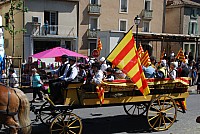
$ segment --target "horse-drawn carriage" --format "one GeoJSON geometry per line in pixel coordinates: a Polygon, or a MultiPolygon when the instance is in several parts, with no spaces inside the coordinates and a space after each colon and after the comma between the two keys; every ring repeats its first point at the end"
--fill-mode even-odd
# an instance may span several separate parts
{"type": "Polygon", "coordinates": [[[136,87],[136,85],[129,80],[116,80],[112,82],[105,82],[98,86],[100,89],[95,92],[88,92],[82,88],[83,83],[73,83],[69,84],[67,88],[63,90],[63,95],[65,100],[64,105],[55,105],[48,96],[45,97],[47,101],[41,106],[39,110],[36,110],[37,116],[43,123],[50,126],[50,130],[51,134],[62,133],[69,134],[67,133],[77,134],[81,134],[82,130],[82,124],[81,120],[77,115],[72,112],[73,109],[95,107],[99,107],[116,106],[123,105],[124,109],[127,114],[133,116],[142,115],[146,113],[147,120],[149,124],[152,129],[158,131],[165,130],[171,127],[175,121],[177,116],[177,111],[185,112],[185,107],[184,103],[185,99],[189,96],[188,90],[189,82],[186,78],[178,78],[174,80],[167,79],[148,79],[148,83],[150,90],[150,94],[144,97],[136,87]]]}

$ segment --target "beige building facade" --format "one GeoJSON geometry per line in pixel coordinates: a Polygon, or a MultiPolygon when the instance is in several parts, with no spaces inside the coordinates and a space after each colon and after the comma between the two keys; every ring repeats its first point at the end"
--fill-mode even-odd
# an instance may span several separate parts
{"type": "Polygon", "coordinates": [[[61,47],[69,49],[75,51],[77,50],[77,35],[78,23],[77,25],[78,19],[77,13],[78,9],[78,2],[76,1],[64,0],[33,0],[35,1],[26,0],[25,4],[28,8],[29,10],[25,15],[25,27],[27,30],[24,41],[25,41],[25,57],[26,57],[39,52],[55,47],[61,46],[61,47]]]}
{"type": "MultiPolygon", "coordinates": [[[[23,45],[23,33],[21,32],[17,34],[16,33],[14,40],[14,56],[21,56],[23,55],[23,51],[21,51],[23,48],[22,43],[23,45]]],[[[12,38],[8,31],[5,31],[4,29],[4,47],[6,55],[10,55],[10,57],[13,53],[13,43],[12,38]]],[[[8,12],[10,8],[10,4],[7,0],[6,2],[0,2],[0,14],[2,17],[2,21],[3,21],[2,25],[5,26],[9,23],[8,22],[4,17],[7,12],[8,14],[8,12]]],[[[23,16],[21,12],[17,13],[14,17],[15,21],[15,29],[16,31],[22,29],[23,27],[23,16]]],[[[16,13],[15,11],[14,13],[16,13]]]]}
{"type": "MultiPolygon", "coordinates": [[[[15,17],[15,27],[18,29],[22,29],[24,24],[26,31],[23,36],[22,32],[15,37],[15,48],[14,56],[21,56],[27,59],[30,55],[55,47],[59,46],[70,49],[70,50],[77,51],[78,29],[78,0],[36,0],[32,1],[28,0],[24,0],[24,6],[28,8],[28,12],[22,13],[18,13],[15,17]]],[[[5,41],[5,51],[7,55],[12,55],[12,38],[6,30],[4,35],[5,41]]],[[[1,2],[0,5],[1,10],[0,11],[0,15],[4,16],[8,11],[10,7],[10,3],[6,1],[7,2],[1,2]]],[[[4,17],[3,21],[3,25],[6,25],[6,20],[4,17]]]]}
{"type": "MultiPolygon", "coordinates": [[[[135,34],[136,28],[134,23],[134,19],[138,14],[141,19],[139,26],[139,34],[152,33],[163,33],[163,20],[164,0],[36,0],[32,1],[28,0],[24,0],[25,6],[30,10],[24,14],[24,22],[22,22],[23,18],[23,14],[19,14],[17,18],[16,22],[19,23],[19,28],[23,28],[23,24],[27,31],[24,35],[24,37],[22,33],[17,36],[15,40],[19,39],[19,46],[15,45],[16,49],[15,56],[22,56],[24,52],[24,56],[26,58],[33,54],[56,46],[60,46],[75,51],[82,54],[90,56],[92,51],[96,48],[97,44],[97,31],[109,31],[126,32],[130,27],[134,25],[133,30],[135,34]],[[24,50],[22,51],[24,46],[24,50]]],[[[144,48],[150,51],[151,55],[158,57],[160,56],[161,42],[149,41],[144,41],[141,39],[138,41],[141,42],[144,48]]],[[[9,54],[12,49],[11,46],[12,43],[9,36],[5,33],[7,39],[5,43],[6,49],[6,53],[9,54]]],[[[9,8],[9,4],[4,3],[0,12],[2,16],[7,12],[9,8]]]]}
{"type": "MultiPolygon", "coordinates": [[[[166,33],[180,34],[194,36],[199,36],[200,22],[200,16],[199,18],[200,12],[200,4],[192,1],[190,0],[168,0],[168,2],[166,8],[166,33]]],[[[199,48],[198,46],[199,44],[196,39],[196,42],[184,42],[170,43],[168,48],[165,46],[163,46],[171,51],[174,51],[176,54],[182,47],[185,54],[187,54],[192,53],[194,57],[198,57],[199,53],[199,48]]]]}
{"type": "MultiPolygon", "coordinates": [[[[80,0],[79,21],[79,42],[78,40],[79,47],[79,51],[84,54],[91,55],[91,52],[96,48],[97,42],[97,31],[115,31],[122,32],[127,31],[130,27],[134,25],[134,19],[138,14],[141,19],[139,26],[139,32],[154,33],[162,33],[163,21],[163,5],[164,0],[108,0],[80,0]]],[[[142,45],[146,46],[147,45],[153,48],[157,47],[155,50],[161,49],[161,43],[149,42],[142,42],[142,45]]],[[[158,56],[161,54],[154,51],[151,53],[156,56],[158,56]]],[[[136,26],[133,27],[133,32],[137,31],[136,30],[136,26]]],[[[102,44],[105,45],[107,44],[102,44]]]]}

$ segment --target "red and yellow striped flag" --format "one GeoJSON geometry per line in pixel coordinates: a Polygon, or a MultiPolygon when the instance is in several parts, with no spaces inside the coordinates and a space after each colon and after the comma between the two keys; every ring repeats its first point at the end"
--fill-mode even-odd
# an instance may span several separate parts
{"type": "Polygon", "coordinates": [[[182,48],[181,48],[178,53],[176,57],[176,59],[178,59],[183,62],[185,63],[186,61],[185,56],[183,52],[182,48]]]}
{"type": "Polygon", "coordinates": [[[148,95],[150,92],[147,81],[146,79],[141,65],[139,56],[137,51],[136,46],[133,35],[132,34],[132,29],[131,29],[114,49],[109,55],[107,58],[108,62],[109,61],[124,72],[128,76],[129,76],[132,81],[133,82],[134,82],[143,95],[148,95]]]}
{"type": "Polygon", "coordinates": [[[142,46],[140,42],[140,45],[137,51],[139,55],[140,59],[144,53],[143,47],[142,46]]]}
{"type": "Polygon", "coordinates": [[[146,66],[144,67],[148,67],[151,63],[151,62],[147,49],[140,59],[141,61],[141,65],[146,66]]]}
{"type": "Polygon", "coordinates": [[[98,38],[97,50],[100,52],[102,49],[102,44],[100,38],[98,38]]]}

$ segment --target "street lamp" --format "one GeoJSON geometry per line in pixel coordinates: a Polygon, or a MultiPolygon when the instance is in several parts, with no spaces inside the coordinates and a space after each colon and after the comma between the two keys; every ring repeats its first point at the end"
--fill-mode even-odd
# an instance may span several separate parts
{"type": "Polygon", "coordinates": [[[136,47],[138,44],[138,27],[140,23],[141,19],[138,15],[137,15],[134,20],[134,22],[136,26],[136,47]]]}

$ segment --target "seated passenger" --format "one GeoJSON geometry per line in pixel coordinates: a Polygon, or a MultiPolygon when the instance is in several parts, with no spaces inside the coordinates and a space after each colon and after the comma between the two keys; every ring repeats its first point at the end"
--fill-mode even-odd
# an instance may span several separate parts
{"type": "Polygon", "coordinates": [[[117,80],[118,79],[125,79],[126,78],[126,74],[124,74],[121,70],[117,69],[114,74],[117,80]]]}
{"type": "Polygon", "coordinates": [[[92,70],[94,71],[94,75],[91,81],[91,83],[93,83],[97,84],[97,85],[102,83],[103,77],[104,77],[103,72],[100,68],[100,63],[99,62],[95,62],[92,66],[92,70]]]}
{"type": "Polygon", "coordinates": [[[166,60],[162,60],[160,66],[161,67],[157,70],[156,74],[156,78],[166,78],[167,76],[166,62],[166,60]]]}
{"type": "Polygon", "coordinates": [[[76,58],[74,57],[69,57],[69,66],[68,70],[64,73],[62,77],[61,77],[55,81],[51,83],[50,83],[49,87],[50,85],[50,90],[53,101],[54,102],[58,104],[63,103],[63,98],[64,100],[62,93],[62,91],[61,91],[63,87],[67,87],[70,82],[74,81],[77,76],[78,72],[78,69],[76,67],[76,58]]]}
{"type": "Polygon", "coordinates": [[[98,85],[102,83],[103,77],[104,76],[102,70],[100,70],[100,63],[98,62],[96,62],[92,64],[92,71],[90,71],[94,73],[91,80],[89,81],[88,82],[88,83],[82,86],[82,90],[83,89],[89,92],[95,92],[96,90],[96,85],[98,85]]]}
{"type": "Polygon", "coordinates": [[[78,81],[83,82],[85,81],[86,77],[85,65],[81,64],[79,64],[79,70],[77,78],[78,78],[78,81]]]}
{"type": "Polygon", "coordinates": [[[106,79],[105,77],[104,81],[113,81],[115,78],[113,74],[113,69],[111,68],[107,68],[106,71],[106,79]]]}
{"type": "Polygon", "coordinates": [[[170,79],[175,80],[176,78],[176,72],[175,67],[176,65],[172,62],[171,64],[170,62],[170,67],[168,75],[170,79]]]}
{"type": "Polygon", "coordinates": [[[143,67],[144,73],[146,78],[154,78],[155,74],[155,68],[153,66],[149,65],[148,67],[143,67]]]}
{"type": "MultiPolygon", "coordinates": [[[[66,55],[62,55],[61,58],[61,65],[58,69],[54,70],[51,72],[54,76],[56,78],[60,78],[64,77],[64,73],[65,75],[69,67],[68,56],[66,55]]],[[[52,83],[51,81],[50,83],[52,83]]]]}
{"type": "Polygon", "coordinates": [[[155,65],[154,65],[156,61],[154,56],[152,56],[150,57],[151,63],[148,67],[143,67],[144,73],[146,78],[154,78],[155,74],[155,65]]]}

